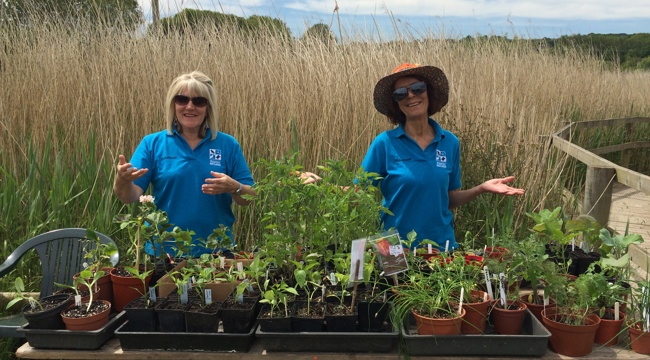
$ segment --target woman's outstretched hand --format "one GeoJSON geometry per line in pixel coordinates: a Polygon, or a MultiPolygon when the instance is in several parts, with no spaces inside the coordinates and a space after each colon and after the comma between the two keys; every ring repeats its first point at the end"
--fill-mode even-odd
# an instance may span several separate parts
{"type": "Polygon", "coordinates": [[[508,176],[510,177],[492,179],[487,181],[483,183],[483,189],[487,192],[496,194],[511,195],[523,195],[525,192],[525,190],[511,187],[506,184],[515,180],[515,176],[508,176]]]}
{"type": "Polygon", "coordinates": [[[302,179],[303,179],[303,184],[309,184],[314,183],[317,181],[321,180],[321,177],[313,173],[309,172],[302,172],[296,171],[295,175],[302,179]]]}

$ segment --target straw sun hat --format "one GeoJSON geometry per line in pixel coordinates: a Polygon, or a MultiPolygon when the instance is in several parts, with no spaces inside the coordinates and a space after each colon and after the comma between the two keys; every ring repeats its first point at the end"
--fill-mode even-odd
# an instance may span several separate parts
{"type": "Polygon", "coordinates": [[[410,76],[421,78],[428,84],[427,91],[432,91],[433,99],[436,103],[429,105],[429,115],[436,113],[447,104],[449,90],[448,81],[443,71],[437,67],[431,66],[422,66],[418,64],[404,63],[395,68],[391,74],[380,79],[375,86],[373,95],[375,108],[384,115],[388,115],[388,104],[393,101],[392,96],[395,82],[400,78],[410,76]]]}

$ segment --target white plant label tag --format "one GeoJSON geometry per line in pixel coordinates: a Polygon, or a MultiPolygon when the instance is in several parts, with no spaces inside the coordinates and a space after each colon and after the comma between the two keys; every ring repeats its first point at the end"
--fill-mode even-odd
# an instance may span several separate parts
{"type": "Polygon", "coordinates": [[[506,285],[507,287],[505,275],[504,273],[499,273],[499,290],[501,299],[500,300],[502,307],[505,308],[506,304],[506,285]]]}
{"type": "Polygon", "coordinates": [[[204,294],[205,292],[205,304],[208,305],[212,304],[212,300],[211,289],[205,289],[204,294]]]}
{"type": "MultiPolygon", "coordinates": [[[[350,282],[355,282],[358,280],[363,280],[364,268],[364,261],[366,246],[366,237],[361,239],[353,240],[351,248],[350,275],[351,273],[350,282]],[[357,262],[359,262],[359,269],[356,275],[356,279],[353,278],[356,267],[357,262]]],[[[333,284],[336,284],[336,280],[335,278],[333,284]]]]}
{"type": "Polygon", "coordinates": [[[148,289],[150,301],[155,303],[157,301],[156,292],[154,287],[149,287],[148,289]]]}
{"type": "Polygon", "coordinates": [[[493,299],[495,298],[493,294],[492,286],[490,278],[490,274],[487,266],[484,266],[484,273],[486,286],[487,292],[491,299],[493,299]]]}
{"type": "Polygon", "coordinates": [[[445,253],[447,253],[449,249],[449,240],[446,240],[445,249],[445,253]]]}
{"type": "Polygon", "coordinates": [[[461,315],[462,313],[462,309],[464,294],[464,287],[461,287],[460,296],[459,304],[458,309],[458,314],[461,315]]]}
{"type": "Polygon", "coordinates": [[[225,268],[225,258],[224,256],[220,256],[219,259],[220,268],[223,269],[225,268]]]}
{"type": "Polygon", "coordinates": [[[77,306],[81,306],[81,296],[79,295],[75,295],[74,299],[75,301],[75,305],[77,306]]]}
{"type": "Polygon", "coordinates": [[[330,281],[332,285],[337,285],[337,281],[336,276],[334,272],[331,272],[329,275],[330,281]]]}
{"type": "Polygon", "coordinates": [[[548,306],[550,304],[550,300],[549,296],[545,295],[544,294],[543,300],[543,304],[544,306],[548,306]]]}
{"type": "Polygon", "coordinates": [[[180,297],[181,299],[181,304],[187,304],[188,302],[188,287],[187,283],[183,283],[185,284],[182,284],[182,292],[180,297]]]}
{"type": "Polygon", "coordinates": [[[432,244],[427,244],[427,250],[428,254],[432,254],[433,250],[432,252],[432,244]]]}
{"type": "Polygon", "coordinates": [[[237,302],[241,304],[243,304],[244,300],[243,294],[238,294],[237,297],[237,302]]]}

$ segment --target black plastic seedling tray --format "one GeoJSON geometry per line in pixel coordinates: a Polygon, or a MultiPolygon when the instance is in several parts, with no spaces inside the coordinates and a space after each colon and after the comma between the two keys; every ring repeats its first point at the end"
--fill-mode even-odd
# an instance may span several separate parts
{"type": "Polygon", "coordinates": [[[480,335],[450,335],[446,336],[424,335],[417,335],[417,329],[413,325],[403,330],[403,345],[408,354],[414,356],[515,356],[540,357],[545,355],[551,334],[528,309],[527,309],[521,333],[517,335],[502,335],[496,334],[490,325],[486,330],[486,334],[480,335]]]}
{"type": "Polygon", "coordinates": [[[389,352],[395,350],[399,336],[398,330],[392,330],[388,324],[383,332],[263,332],[258,328],[255,334],[258,340],[262,345],[262,349],[269,351],[288,352],[302,352],[306,351],[315,352],[336,352],[359,353],[380,353],[389,352]]]}
{"type": "Polygon", "coordinates": [[[108,323],[98,330],[88,331],[55,330],[37,329],[31,329],[28,324],[16,330],[16,331],[24,334],[27,341],[31,347],[39,349],[64,349],[87,350],[95,350],[99,348],[114,335],[116,329],[126,321],[126,312],[121,312],[113,316],[109,319],[108,323]]]}
{"type": "Polygon", "coordinates": [[[130,331],[128,319],[124,324],[115,331],[115,335],[120,341],[122,350],[129,351],[133,350],[138,351],[150,351],[154,350],[177,351],[196,351],[219,352],[247,352],[250,348],[254,340],[254,335],[257,324],[254,325],[248,333],[225,333],[221,332],[209,333],[187,332],[138,332],[130,331]]]}

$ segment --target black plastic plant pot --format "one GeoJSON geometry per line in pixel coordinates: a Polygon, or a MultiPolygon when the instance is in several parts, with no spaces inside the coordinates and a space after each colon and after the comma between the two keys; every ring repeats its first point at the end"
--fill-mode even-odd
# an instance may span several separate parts
{"type": "Polygon", "coordinates": [[[152,332],[157,330],[158,326],[158,315],[153,305],[147,307],[143,296],[135,299],[125,306],[123,310],[126,314],[127,319],[131,322],[131,331],[144,332],[152,332]]]}
{"type": "Polygon", "coordinates": [[[181,304],[174,300],[167,299],[166,301],[157,304],[155,310],[158,317],[158,327],[161,332],[186,332],[185,321],[185,313],[184,311],[188,304],[181,304]]]}
{"type": "Polygon", "coordinates": [[[186,330],[187,332],[208,333],[215,333],[218,331],[219,321],[219,315],[220,303],[212,303],[209,305],[204,305],[199,298],[191,303],[185,311],[185,318],[186,330]]]}
{"type": "Polygon", "coordinates": [[[34,312],[29,304],[22,308],[22,312],[25,318],[28,322],[31,329],[65,329],[65,325],[60,314],[64,310],[70,306],[73,302],[73,298],[68,294],[59,294],[45,297],[39,300],[45,310],[41,311],[37,308],[34,312]]]}
{"type": "Polygon", "coordinates": [[[569,274],[573,275],[578,276],[586,272],[590,264],[597,262],[600,258],[600,254],[593,252],[586,253],[581,248],[576,248],[568,255],[572,261],[569,270],[569,274]]]}
{"type": "Polygon", "coordinates": [[[273,313],[273,317],[270,316],[270,305],[263,305],[258,315],[257,320],[261,330],[265,332],[292,332],[291,319],[291,315],[294,311],[290,310],[287,315],[283,305],[273,313]]]}
{"type": "Polygon", "coordinates": [[[224,333],[248,333],[251,329],[257,316],[256,310],[257,308],[257,301],[252,298],[244,298],[242,303],[236,302],[232,298],[228,298],[222,305],[220,312],[220,316],[222,323],[224,333]]]}
{"type": "Polygon", "coordinates": [[[328,304],[326,310],[325,318],[326,330],[329,332],[357,332],[357,324],[358,314],[356,310],[352,313],[338,314],[333,314],[330,312],[333,308],[339,306],[335,304],[328,304]]]}
{"type": "Polygon", "coordinates": [[[384,331],[385,323],[388,314],[392,304],[391,302],[367,301],[362,301],[357,304],[358,320],[358,330],[364,332],[380,332],[384,331]]]}
{"type": "Polygon", "coordinates": [[[307,301],[296,301],[295,304],[294,314],[291,319],[292,325],[292,330],[295,332],[322,332],[324,328],[325,316],[325,311],[324,306],[320,303],[312,301],[310,307],[310,313],[308,315],[302,315],[303,309],[307,308],[307,301]]]}

